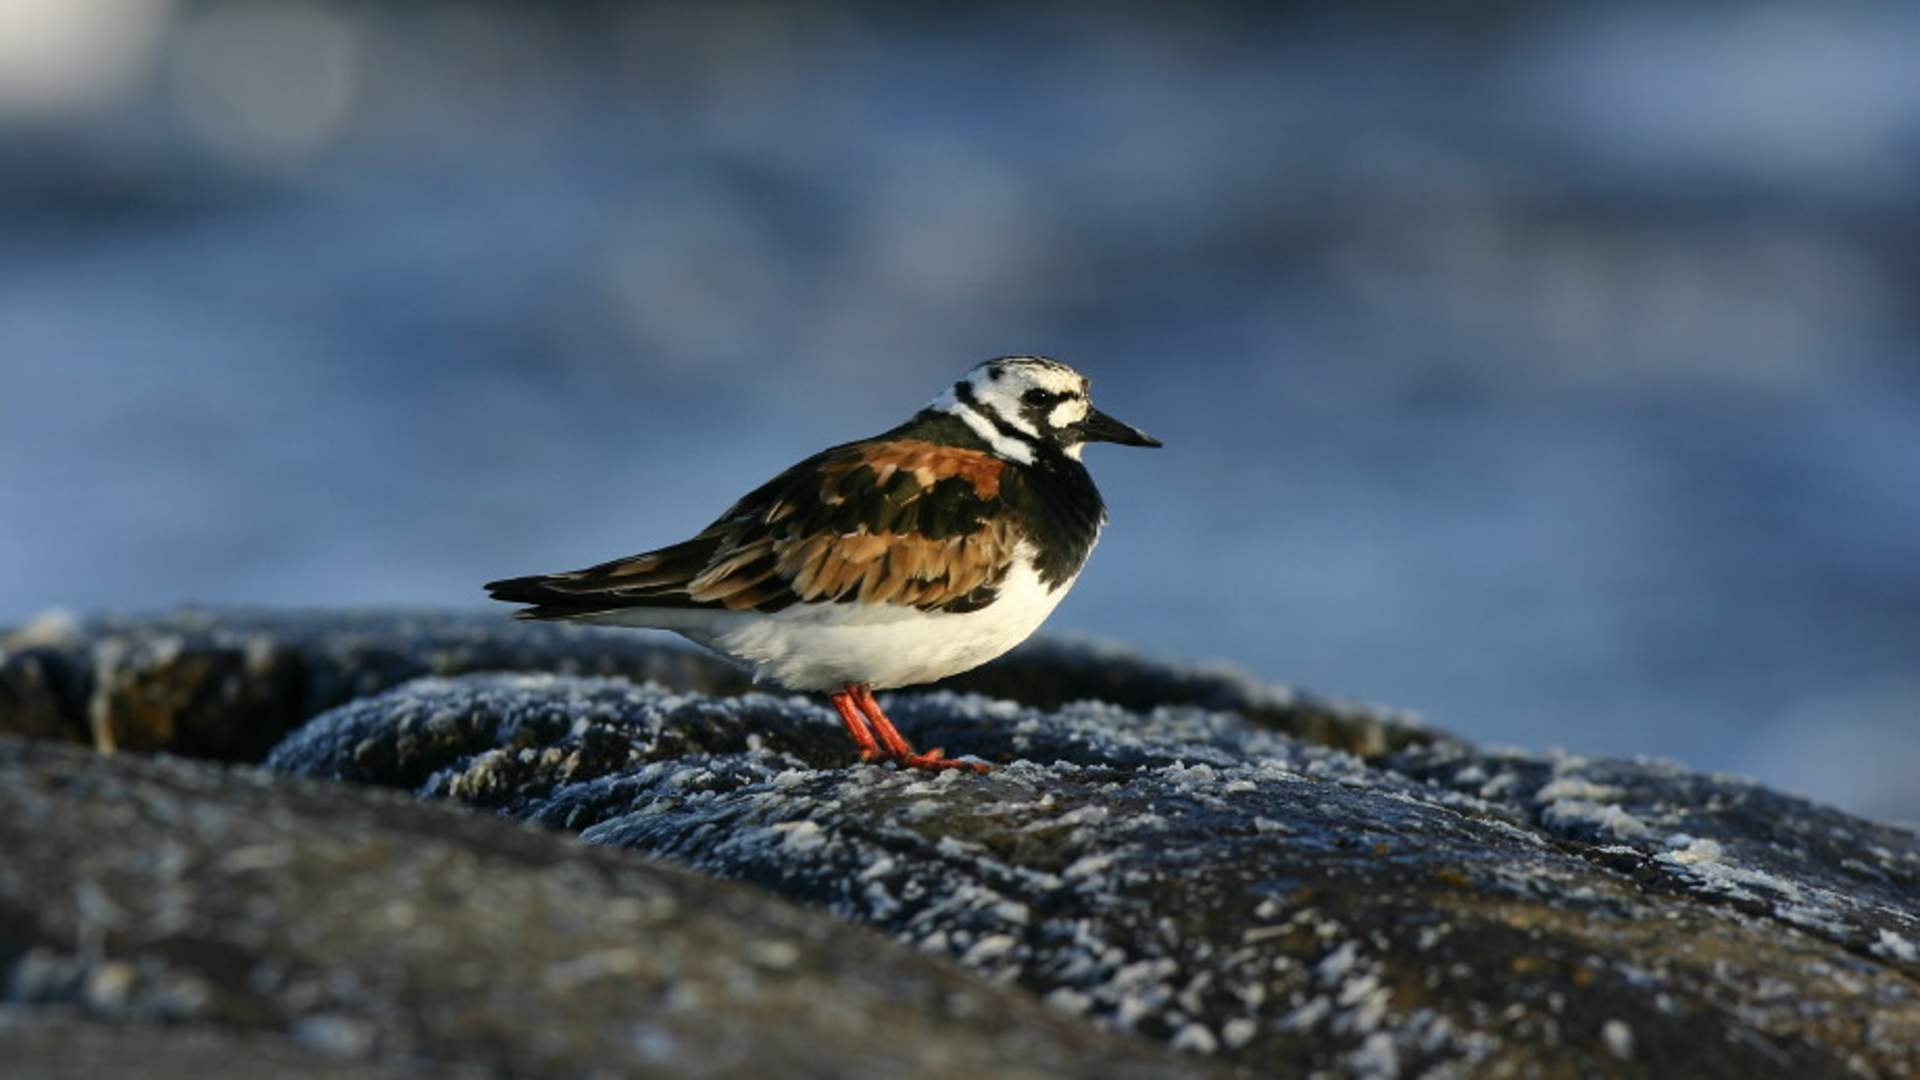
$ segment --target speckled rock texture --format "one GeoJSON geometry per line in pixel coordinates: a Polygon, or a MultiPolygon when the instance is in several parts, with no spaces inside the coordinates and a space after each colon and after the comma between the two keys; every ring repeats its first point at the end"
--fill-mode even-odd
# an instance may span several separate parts
{"type": "Polygon", "coordinates": [[[882,695],[903,731],[919,742],[1004,764],[989,775],[919,774],[857,764],[824,704],[762,694],[715,697],[610,679],[483,674],[421,680],[320,717],[273,751],[270,767],[453,799],[753,884],[947,957],[1093,1028],[1142,1034],[1253,1074],[1470,1075],[1907,1076],[1920,1072],[1920,846],[1912,832],[1860,820],[1732,778],[1702,776],[1665,763],[1481,752],[1442,740],[1369,760],[1291,737],[1233,712],[1182,705],[1142,710],[1091,702],[1044,709],[949,692],[882,695]]]}
{"type": "Polygon", "coordinates": [[[672,648],[650,639],[546,624],[515,624],[505,618],[418,613],[289,613],[184,611],[159,616],[70,618],[51,614],[0,637],[0,732],[78,742],[103,750],[156,750],[226,761],[257,761],[284,735],[317,713],[423,675],[506,670],[615,675],[717,693],[743,691],[748,680],[726,663],[695,650],[672,648]]]}
{"type": "Polygon", "coordinates": [[[0,1047],[72,1076],[125,1053],[164,1075],[242,1075],[252,1054],[286,1075],[415,1068],[424,1074],[777,1070],[781,1075],[1079,1074],[1186,1069],[1252,1076],[1920,1076],[1920,840],[1914,833],[1673,764],[1482,750],[1398,717],[1090,646],[1036,643],[945,688],[881,697],[910,738],[997,765],[985,777],[861,765],[824,701],[756,692],[718,661],[644,637],[462,616],[186,614],[140,619],[44,620],[0,640],[0,730],[51,740],[244,760],[356,787],[40,744],[0,743],[0,1047]],[[911,1047],[876,1033],[881,999],[899,999],[911,1047]],[[458,803],[520,824],[416,804],[458,803]]]}
{"type": "Polygon", "coordinates": [[[246,769],[0,738],[0,1042],[0,1073],[10,1077],[500,1077],[504,1076],[1141,1077],[1209,1075],[1204,1063],[1091,1029],[937,959],[767,894],[556,834],[363,789],[302,783],[246,769]]]}
{"type": "MultiPolygon", "coordinates": [[[[511,620],[496,614],[186,611],[154,616],[43,617],[11,633],[0,632],[0,732],[84,743],[103,750],[156,750],[229,761],[257,761],[284,735],[317,713],[423,676],[494,670],[614,676],[717,695],[738,694],[750,688],[744,673],[715,657],[657,635],[511,620]]],[[[1177,667],[1112,649],[1040,641],[943,685],[1043,707],[1090,698],[1136,708],[1185,703],[1235,711],[1262,725],[1370,755],[1446,737],[1402,718],[1344,706],[1263,685],[1236,673],[1177,667]]]]}

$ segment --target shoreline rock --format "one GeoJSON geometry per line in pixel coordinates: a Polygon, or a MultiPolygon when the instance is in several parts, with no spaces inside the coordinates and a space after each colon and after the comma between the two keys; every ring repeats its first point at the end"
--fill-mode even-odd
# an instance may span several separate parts
{"type": "Polygon", "coordinates": [[[709,1076],[787,1074],[799,1062],[815,1075],[887,1078],[902,1076],[1202,1076],[1208,1071],[1151,1047],[1060,1020],[1032,1002],[870,933],[753,890],[542,831],[344,785],[318,785],[178,758],[92,755],[80,749],[0,737],[0,970],[0,1055],[10,1075],[96,1076],[137,1066],[143,1075],[588,1075],[709,1076]]]}
{"type": "Polygon", "coordinates": [[[909,737],[998,765],[988,776],[927,775],[856,764],[836,718],[819,700],[758,692],[717,660],[646,638],[459,615],[185,613],[42,624],[0,639],[0,729],[50,741],[0,740],[0,835],[13,859],[1,872],[0,941],[0,1040],[56,1072],[128,1052],[184,1074],[225,1044],[318,1076],[342,1060],[371,1067],[647,1072],[646,1054],[670,1047],[677,1072],[717,1071],[755,1001],[732,977],[789,955],[771,926],[811,943],[861,942],[876,971],[912,987],[932,1064],[805,1010],[866,1017],[886,995],[813,945],[775,973],[798,980],[771,1025],[819,1031],[826,1044],[772,1041],[771,1055],[836,1074],[931,1068],[1111,1075],[1108,1058],[1146,1075],[1225,1068],[1234,1074],[1920,1076],[1920,837],[1729,777],[1697,774],[1669,762],[1483,750],[1397,717],[1099,647],[1038,642],[950,687],[882,695],[909,737]],[[659,979],[709,978],[713,988],[670,1029],[625,1017],[626,1042],[605,1043],[606,1016],[553,990],[558,920],[611,936],[574,955],[608,985],[671,1002],[659,979]],[[597,911],[664,890],[717,923],[606,927],[597,911]],[[308,779],[137,754],[95,756],[56,741],[250,760],[308,779]],[[326,967],[309,946],[340,939],[341,985],[287,974],[326,967]],[[571,1016],[559,1033],[526,1026],[550,1007],[571,1016]],[[519,949],[546,950],[533,986],[519,949]],[[349,884],[361,904],[348,920],[336,897],[349,884]],[[419,804],[444,801],[521,824],[419,804]],[[491,913],[471,897],[511,898],[491,913]]]}
{"type": "MultiPolygon", "coordinates": [[[[158,751],[227,761],[258,762],[284,735],[319,713],[422,676],[497,671],[619,676],[724,697],[753,689],[744,672],[710,654],[657,635],[553,623],[515,622],[502,612],[474,613],[185,609],[158,615],[45,616],[0,637],[0,732],[83,743],[101,750],[158,751]]],[[[1190,704],[1237,711],[1260,723],[1317,742],[1373,755],[1449,737],[1403,716],[1348,706],[1265,684],[1238,672],[1164,664],[1115,647],[1039,640],[989,665],[940,685],[1048,707],[1089,698],[1142,709],[1161,704],[1190,704]]]]}
{"type": "Polygon", "coordinates": [[[1373,762],[1274,732],[1234,714],[1173,705],[1142,713],[1090,702],[1049,711],[947,692],[883,695],[909,738],[1004,764],[984,777],[843,765],[842,737],[823,706],[759,693],[718,699],[608,679],[478,674],[420,681],[322,716],[275,749],[268,767],[445,797],[735,879],[880,929],[1108,1030],[1133,1032],[1266,1074],[1332,1069],[1366,1076],[1653,1070],[1688,1075],[1908,1075],[1920,1070],[1920,838],[1736,780],[1696,775],[1670,765],[1425,745],[1373,762]]]}

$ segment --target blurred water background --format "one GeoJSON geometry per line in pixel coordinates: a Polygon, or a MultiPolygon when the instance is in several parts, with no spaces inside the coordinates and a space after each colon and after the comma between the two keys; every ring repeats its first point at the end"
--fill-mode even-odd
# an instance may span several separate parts
{"type": "Polygon", "coordinates": [[[155,609],[182,603],[481,606],[480,581],[583,564],[683,537],[756,482],[820,446],[891,426],[980,357],[1044,351],[1092,373],[1101,406],[1165,439],[1167,450],[1090,453],[1115,519],[1088,573],[1049,625],[1177,657],[1223,660],[1328,694],[1395,703],[1478,740],[1680,758],[1890,818],[1920,819],[1920,7],[1873,4],[1030,6],[331,4],[310,0],[0,0],[0,623],[48,609],[155,609]]]}

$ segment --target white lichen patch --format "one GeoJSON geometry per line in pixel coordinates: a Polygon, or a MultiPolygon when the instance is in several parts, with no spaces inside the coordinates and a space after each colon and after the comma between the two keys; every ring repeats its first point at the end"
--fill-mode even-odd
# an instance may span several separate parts
{"type": "Polygon", "coordinates": [[[1656,861],[1687,877],[1697,888],[1743,900],[1759,900],[1761,896],[1756,889],[1799,903],[1805,896],[1801,886],[1789,879],[1765,871],[1744,867],[1727,861],[1724,846],[1715,840],[1681,835],[1668,839],[1673,848],[1656,856],[1656,861]]]}
{"type": "Polygon", "coordinates": [[[1601,1038],[1609,1053],[1619,1061],[1632,1061],[1634,1054],[1634,1039],[1631,1027],[1620,1019],[1609,1019],[1601,1027],[1601,1038]]]}
{"type": "Polygon", "coordinates": [[[1196,1022],[1187,1024],[1179,1029],[1169,1042],[1173,1049],[1207,1055],[1212,1055],[1219,1050],[1219,1042],[1211,1030],[1202,1024],[1196,1022]]]}
{"type": "Polygon", "coordinates": [[[1346,1062],[1353,1075],[1371,1080],[1393,1080],[1399,1076],[1401,1067],[1398,1049],[1392,1036],[1385,1033],[1377,1033],[1367,1037],[1358,1049],[1347,1055],[1346,1062]]]}
{"type": "Polygon", "coordinates": [[[1579,799],[1563,799],[1547,804],[1541,812],[1542,823],[1557,832],[1573,832],[1585,826],[1598,834],[1620,839],[1634,839],[1651,836],[1652,828],[1616,803],[1602,804],[1579,799]]]}
{"type": "Polygon", "coordinates": [[[827,841],[827,834],[817,822],[808,820],[777,823],[772,826],[773,831],[782,835],[784,845],[791,850],[802,852],[824,845],[827,841]]]}
{"type": "Polygon", "coordinates": [[[1623,793],[1620,789],[1591,781],[1583,777],[1561,775],[1539,788],[1533,796],[1534,801],[1546,803],[1567,799],[1604,803],[1618,800],[1623,793]]]}
{"type": "MultiPolygon", "coordinates": [[[[753,695],[715,700],[605,680],[427,680],[402,695],[410,739],[432,732],[469,746],[445,762],[452,775],[485,761],[492,796],[521,798],[513,812],[720,875],[749,879],[958,962],[989,981],[1016,981],[1058,1013],[1245,1063],[1265,1052],[1261,1038],[1326,1047],[1316,1068],[1353,1075],[1467,1075],[1487,1057],[1552,1046],[1616,1055],[1622,1029],[1637,1061],[1666,1046],[1654,1017],[1699,1015],[1698,1005],[1659,957],[1555,954],[1552,926],[1593,913],[1593,928],[1704,904],[1729,914],[1726,924],[1786,926],[1806,941],[1844,941],[1853,962],[1915,963],[1910,903],[1878,882],[1910,880],[1916,866],[1900,838],[1858,822],[1843,879],[1812,875],[1831,834],[1761,835],[1719,810],[1768,793],[1721,787],[1663,764],[1479,751],[1446,742],[1369,758],[1305,743],[1226,711],[1174,705],[1140,712],[1089,702],[1046,711],[954,693],[888,694],[886,706],[909,736],[1003,762],[988,775],[923,774],[849,761],[831,711],[813,701],[753,695]],[[1570,977],[1522,1000],[1488,990],[1516,979],[1515,957],[1559,956],[1570,977]],[[1591,983],[1653,1003],[1616,1031],[1584,986],[1591,983]],[[1470,906],[1489,897],[1546,929],[1492,935],[1470,906]],[[530,770],[550,791],[519,785],[530,770]]],[[[1806,988],[1795,973],[1714,971],[1709,976],[1753,1002],[1790,1002],[1806,988]]],[[[339,727],[344,752],[383,733],[370,710],[339,727]]],[[[1819,978],[1872,992],[1871,978],[1838,965],[1819,978]]],[[[1552,966],[1523,976],[1533,985],[1551,979],[1552,966]]]]}
{"type": "Polygon", "coordinates": [[[1873,953],[1901,962],[1911,964],[1920,963],[1920,945],[1902,935],[1886,929],[1880,929],[1870,947],[1873,953]]]}

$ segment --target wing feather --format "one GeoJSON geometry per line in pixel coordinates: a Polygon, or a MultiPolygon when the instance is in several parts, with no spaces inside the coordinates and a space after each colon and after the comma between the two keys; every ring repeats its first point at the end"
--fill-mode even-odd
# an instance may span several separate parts
{"type": "Polygon", "coordinates": [[[772,612],[797,603],[833,602],[963,611],[988,603],[1011,567],[1021,535],[1009,516],[1000,490],[1007,462],[986,453],[914,440],[884,438],[841,446],[801,463],[749,495],[692,540],[574,572],[512,579],[487,586],[496,598],[533,604],[523,617],[562,618],[634,607],[711,607],[772,612]]]}

